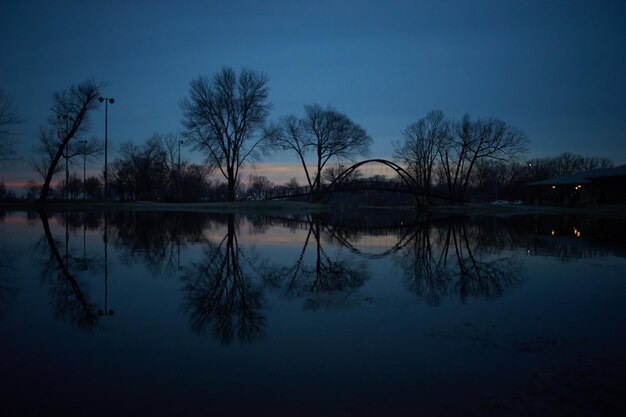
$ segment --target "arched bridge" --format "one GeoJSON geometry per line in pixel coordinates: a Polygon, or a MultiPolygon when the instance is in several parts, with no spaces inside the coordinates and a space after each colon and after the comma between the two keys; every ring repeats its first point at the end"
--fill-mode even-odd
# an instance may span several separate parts
{"type": "Polygon", "coordinates": [[[315,201],[322,202],[327,202],[330,197],[333,193],[347,191],[388,191],[400,193],[410,194],[416,197],[435,198],[448,200],[448,197],[423,190],[406,170],[393,162],[382,159],[371,159],[360,161],[345,169],[329,184],[321,184],[318,188],[313,186],[313,190],[309,186],[286,188],[270,191],[266,194],[265,199],[282,199],[299,197],[304,196],[312,196],[315,201]],[[389,168],[397,174],[397,178],[388,180],[379,178],[356,178],[356,174],[357,170],[367,164],[380,164],[389,168]]]}

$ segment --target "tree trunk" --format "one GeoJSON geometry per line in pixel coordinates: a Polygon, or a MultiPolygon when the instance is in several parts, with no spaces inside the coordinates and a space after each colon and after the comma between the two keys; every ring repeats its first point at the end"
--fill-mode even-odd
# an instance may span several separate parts
{"type": "MultiPolygon", "coordinates": [[[[63,154],[65,148],[69,139],[66,138],[63,143],[58,149],[56,154],[49,167],[42,189],[40,197],[40,205],[45,205],[49,189],[50,184],[56,167],[59,161],[63,154]]],[[[65,186],[67,187],[67,183],[65,186]]]]}
{"type": "Polygon", "coordinates": [[[228,201],[235,201],[236,197],[236,183],[234,179],[229,177],[227,187],[227,197],[228,201]]]}

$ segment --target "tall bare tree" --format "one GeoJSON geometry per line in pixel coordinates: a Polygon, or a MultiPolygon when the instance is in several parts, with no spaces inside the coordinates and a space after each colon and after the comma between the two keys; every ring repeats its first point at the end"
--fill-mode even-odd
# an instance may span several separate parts
{"type": "Polygon", "coordinates": [[[52,111],[53,113],[49,119],[49,123],[59,134],[60,138],[56,150],[52,149],[50,163],[47,170],[40,198],[40,204],[45,204],[53,175],[57,172],[58,163],[71,140],[76,137],[77,133],[84,131],[87,127],[89,114],[99,106],[98,98],[102,84],[93,80],[88,80],[72,86],[68,89],[55,93],[53,100],[52,111]]]}
{"type": "Polygon", "coordinates": [[[15,156],[15,145],[13,137],[15,133],[15,127],[22,122],[10,97],[0,88],[0,163],[1,165],[15,156]]]}
{"type": "Polygon", "coordinates": [[[408,172],[413,176],[416,184],[424,191],[429,191],[433,180],[432,174],[437,160],[442,147],[448,137],[450,130],[449,123],[446,119],[442,111],[431,111],[424,117],[408,126],[402,133],[404,138],[403,142],[394,144],[394,159],[407,167],[408,172]]]}
{"type": "Polygon", "coordinates": [[[305,116],[300,119],[292,115],[288,116],[282,120],[279,134],[273,136],[274,145],[284,150],[290,150],[296,153],[299,158],[305,172],[308,183],[312,190],[319,191],[322,183],[322,172],[329,160],[334,159],[338,162],[344,160],[353,160],[358,156],[364,156],[368,154],[372,139],[361,126],[351,121],[349,117],[331,107],[324,108],[317,104],[305,106],[305,116]],[[305,158],[310,153],[314,154],[316,171],[312,174],[312,170],[308,168],[305,158]]]}
{"type": "Polygon", "coordinates": [[[237,74],[232,68],[224,67],[210,79],[203,76],[191,81],[188,97],[183,100],[181,104],[184,115],[182,123],[186,129],[185,135],[191,144],[198,150],[204,152],[210,165],[217,167],[227,181],[229,201],[235,200],[240,168],[246,163],[257,159],[267,138],[264,127],[271,105],[269,101],[268,79],[264,74],[248,69],[243,69],[237,74]]]}
{"type": "Polygon", "coordinates": [[[452,132],[442,146],[440,153],[440,161],[443,177],[448,189],[450,197],[459,201],[465,199],[472,172],[477,162],[485,158],[510,162],[527,150],[529,140],[524,132],[507,124],[503,121],[495,118],[471,120],[469,115],[465,115],[461,122],[455,123],[452,132]]]}

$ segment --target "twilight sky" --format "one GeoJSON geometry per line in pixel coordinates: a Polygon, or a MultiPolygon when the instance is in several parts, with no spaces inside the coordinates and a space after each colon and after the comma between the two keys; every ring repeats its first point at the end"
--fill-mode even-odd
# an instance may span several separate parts
{"type": "MultiPolygon", "coordinates": [[[[5,1],[0,4],[0,87],[10,94],[25,121],[19,128],[18,150],[24,162],[3,168],[2,177],[7,183],[39,178],[27,167],[38,126],[47,120],[53,92],[91,77],[109,83],[103,94],[117,100],[109,109],[109,140],[114,145],[129,140],[142,142],[154,132],[164,133],[181,131],[179,101],[186,95],[190,80],[200,75],[211,75],[225,65],[260,70],[268,75],[273,120],[290,113],[302,114],[305,103],[331,104],[365,128],[374,139],[371,156],[389,158],[402,129],[434,108],[458,119],[466,112],[474,116],[497,116],[527,132],[532,141],[530,157],[554,155],[566,151],[611,158],[620,165],[626,161],[626,1],[325,1],[152,1],[52,1],[5,1]]],[[[277,153],[259,165],[259,173],[270,173],[275,164],[296,163],[289,153],[277,153]]],[[[90,135],[103,136],[104,114],[104,109],[92,114],[90,135]]],[[[300,171],[284,174],[287,179],[300,171]]]]}

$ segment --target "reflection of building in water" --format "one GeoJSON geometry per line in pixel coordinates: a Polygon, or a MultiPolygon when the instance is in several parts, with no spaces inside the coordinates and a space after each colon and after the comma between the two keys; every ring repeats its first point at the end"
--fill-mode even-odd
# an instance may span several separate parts
{"type": "Polygon", "coordinates": [[[595,216],[581,216],[572,215],[568,216],[538,216],[531,218],[530,230],[532,231],[529,237],[527,251],[527,255],[553,256],[566,260],[572,260],[584,258],[591,258],[610,255],[626,257],[626,220],[617,218],[603,218],[595,216]]]}
{"type": "Polygon", "coordinates": [[[626,164],[615,168],[599,169],[586,171],[566,176],[546,179],[528,184],[529,190],[529,197],[533,204],[551,204],[573,206],[579,206],[593,204],[626,204],[626,164]]]}

